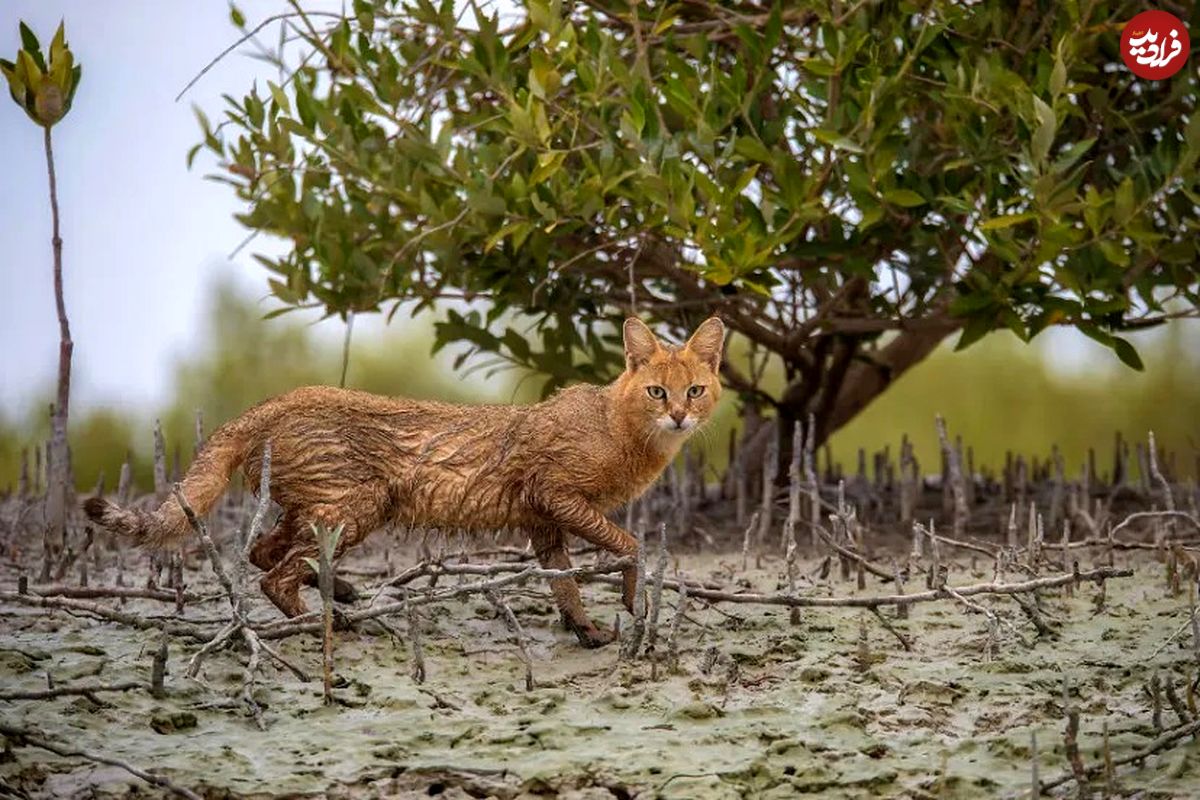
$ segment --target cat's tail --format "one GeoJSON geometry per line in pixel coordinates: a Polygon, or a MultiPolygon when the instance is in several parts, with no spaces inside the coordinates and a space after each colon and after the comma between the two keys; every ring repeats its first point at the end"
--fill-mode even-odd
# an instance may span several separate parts
{"type": "MultiPolygon", "coordinates": [[[[197,515],[205,515],[224,491],[234,470],[246,459],[257,437],[245,418],[239,418],[218,429],[203,446],[180,484],[180,489],[188,504],[197,515]]],[[[98,497],[89,498],[82,504],[86,515],[99,526],[130,539],[139,546],[155,549],[162,548],[187,535],[191,530],[184,511],[173,495],[153,511],[121,507],[111,501],[98,497]]]]}

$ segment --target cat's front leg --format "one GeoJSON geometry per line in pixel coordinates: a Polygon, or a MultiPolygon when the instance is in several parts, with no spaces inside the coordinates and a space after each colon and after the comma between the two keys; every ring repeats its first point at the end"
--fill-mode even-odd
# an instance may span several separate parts
{"type": "MultiPolygon", "coordinates": [[[[583,646],[589,648],[598,648],[616,639],[615,631],[598,628],[590,619],[584,610],[578,585],[574,577],[556,577],[550,580],[551,592],[565,627],[576,635],[583,646]]],[[[539,562],[544,569],[569,570],[572,566],[563,533],[553,525],[539,525],[530,529],[530,539],[539,562]]]]}
{"type": "MultiPolygon", "coordinates": [[[[610,520],[580,495],[566,491],[544,491],[530,499],[530,505],[546,520],[559,526],[566,532],[579,537],[620,557],[636,557],[638,549],[637,539],[610,520]]],[[[629,613],[634,613],[634,601],[637,584],[636,564],[632,563],[622,569],[623,586],[622,599],[629,613]]]]}

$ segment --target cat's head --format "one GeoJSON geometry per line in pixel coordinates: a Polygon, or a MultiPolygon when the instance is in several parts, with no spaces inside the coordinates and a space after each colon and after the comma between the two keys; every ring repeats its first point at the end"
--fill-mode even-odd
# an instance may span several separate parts
{"type": "Polygon", "coordinates": [[[723,350],[725,327],[719,318],[711,317],[701,324],[682,347],[661,342],[645,324],[636,318],[628,318],[623,327],[626,370],[619,381],[623,410],[641,429],[670,439],[686,437],[711,416],[719,399],[721,390],[718,373],[723,350]]]}

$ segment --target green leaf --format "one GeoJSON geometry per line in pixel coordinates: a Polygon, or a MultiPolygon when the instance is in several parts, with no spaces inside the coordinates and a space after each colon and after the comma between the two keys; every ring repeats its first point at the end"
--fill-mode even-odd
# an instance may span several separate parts
{"type": "Polygon", "coordinates": [[[1126,340],[1119,337],[1112,337],[1114,351],[1121,361],[1135,370],[1140,371],[1144,371],[1144,365],[1139,355],[1134,347],[1126,340]]]}
{"type": "Polygon", "coordinates": [[[566,151],[559,151],[549,151],[539,154],[537,167],[529,178],[529,185],[538,185],[559,171],[567,155],[566,151]]]}
{"type": "Polygon", "coordinates": [[[526,339],[511,328],[506,328],[503,339],[505,345],[516,358],[523,361],[529,359],[530,355],[530,347],[526,339]]]}
{"type": "Polygon", "coordinates": [[[1024,341],[1028,341],[1029,335],[1024,322],[1018,314],[1011,308],[1007,307],[1001,309],[999,315],[1000,319],[1005,325],[1009,329],[1019,338],[1024,341]]]}
{"type": "Polygon", "coordinates": [[[557,23],[557,21],[551,9],[551,4],[546,0],[530,0],[527,6],[527,10],[531,24],[541,30],[553,33],[557,23]]]}
{"type": "Polygon", "coordinates": [[[271,81],[267,81],[270,93],[278,108],[286,114],[291,114],[291,106],[288,98],[280,86],[271,81]]]}
{"type": "Polygon", "coordinates": [[[752,136],[740,136],[736,141],[734,147],[734,152],[749,160],[769,164],[772,162],[772,153],[760,140],[752,136]]]}
{"type": "Polygon", "coordinates": [[[39,90],[43,74],[32,55],[27,50],[20,50],[17,55],[17,67],[18,73],[23,75],[26,86],[29,90],[35,93],[39,90]]]}
{"type": "Polygon", "coordinates": [[[882,197],[889,203],[906,208],[911,208],[925,205],[928,201],[917,192],[907,189],[895,189],[883,192],[882,197]]]}
{"type": "Polygon", "coordinates": [[[732,195],[740,195],[757,175],[761,165],[756,163],[742,171],[732,188],[732,195]]]}
{"type": "Polygon", "coordinates": [[[862,216],[857,226],[860,231],[864,231],[876,224],[882,219],[884,212],[882,206],[872,203],[865,203],[860,203],[862,216]]]}
{"type": "Polygon", "coordinates": [[[519,220],[508,223],[489,237],[485,243],[484,248],[485,253],[491,252],[497,246],[507,237],[512,233],[513,239],[514,247],[519,247],[518,234],[529,231],[530,225],[526,220],[519,220]]]}
{"type": "Polygon", "coordinates": [[[60,21],[59,25],[52,40],[49,52],[51,64],[52,64],[66,57],[68,53],[65,37],[65,22],[60,21]]]}
{"type": "Polygon", "coordinates": [[[1101,252],[1108,261],[1116,265],[1123,267],[1127,267],[1130,263],[1130,257],[1128,252],[1124,246],[1110,240],[1106,239],[1098,242],[1098,246],[1101,252]]]}
{"type": "Polygon", "coordinates": [[[1037,123],[1031,141],[1031,153],[1036,163],[1041,164],[1045,162],[1055,137],[1057,122],[1054,110],[1038,97],[1034,95],[1033,102],[1037,123]]]}
{"type": "Polygon", "coordinates": [[[71,106],[76,91],[80,85],[82,72],[82,65],[76,65],[72,71],[72,79],[70,92],[68,93],[67,100],[67,108],[71,106]]]}
{"type": "Polygon", "coordinates": [[[968,320],[953,350],[962,351],[980,339],[992,330],[994,322],[990,316],[975,316],[968,320]]]}
{"type": "Polygon", "coordinates": [[[823,58],[805,58],[802,63],[805,69],[815,75],[823,77],[830,77],[837,74],[838,70],[836,66],[823,58]]]}
{"type": "Polygon", "coordinates": [[[558,89],[562,78],[554,68],[550,60],[542,50],[536,49],[531,51],[530,58],[529,87],[534,96],[541,98],[553,95],[558,89]]]}
{"type": "Polygon", "coordinates": [[[645,123],[645,112],[641,104],[635,99],[630,97],[627,107],[626,107],[631,126],[638,136],[641,136],[645,123]]]}
{"type": "Polygon", "coordinates": [[[1002,229],[1010,227],[1028,221],[1037,219],[1037,214],[1032,212],[1023,212],[1021,213],[1001,216],[992,218],[984,221],[979,224],[979,229],[984,231],[1002,229]]]}
{"type": "Polygon", "coordinates": [[[22,48],[32,54],[40,51],[40,44],[38,39],[30,27],[23,21],[19,21],[19,33],[22,44],[22,48]]]}
{"type": "Polygon", "coordinates": [[[14,101],[24,107],[27,88],[22,76],[18,74],[16,65],[12,62],[0,59],[0,74],[3,74],[7,81],[11,95],[14,101]]]}
{"type": "Polygon", "coordinates": [[[302,125],[310,131],[314,131],[316,124],[316,102],[311,96],[307,88],[302,81],[296,81],[295,88],[296,111],[302,125]]]}
{"type": "Polygon", "coordinates": [[[241,29],[245,27],[246,23],[246,19],[242,11],[235,5],[230,2],[229,9],[230,20],[235,27],[241,29]]]}
{"type": "Polygon", "coordinates": [[[1106,347],[1113,347],[1114,337],[1099,329],[1094,323],[1088,322],[1079,322],[1076,327],[1084,334],[1106,347]]]}
{"type": "Polygon", "coordinates": [[[503,215],[507,209],[504,199],[485,189],[472,191],[468,196],[468,202],[472,210],[487,216],[503,215]]]}
{"type": "Polygon", "coordinates": [[[1049,88],[1053,97],[1059,96],[1065,87],[1067,82],[1067,70],[1062,56],[1061,43],[1060,43],[1051,74],[1049,82],[1049,88]]]}
{"type": "Polygon", "coordinates": [[[861,154],[865,151],[859,144],[835,131],[820,129],[813,129],[809,132],[819,141],[835,148],[856,154],[861,154]]]}
{"type": "Polygon", "coordinates": [[[1065,150],[1054,162],[1052,166],[1052,170],[1057,173],[1064,172],[1083,156],[1096,142],[1096,137],[1092,137],[1078,141],[1065,150]]]}
{"type": "Polygon", "coordinates": [[[1134,202],[1134,187],[1131,177],[1126,176],[1117,187],[1114,198],[1114,220],[1120,224],[1127,222],[1133,214],[1134,202]]]}

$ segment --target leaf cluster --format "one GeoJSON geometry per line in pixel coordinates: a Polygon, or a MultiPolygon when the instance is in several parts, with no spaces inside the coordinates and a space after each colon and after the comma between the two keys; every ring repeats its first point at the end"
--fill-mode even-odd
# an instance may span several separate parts
{"type": "Polygon", "coordinates": [[[60,121],[69,111],[81,78],[82,66],[75,63],[74,56],[65,38],[65,27],[61,21],[52,40],[47,60],[35,33],[22,21],[19,26],[22,45],[14,61],[0,59],[0,71],[7,81],[12,98],[37,125],[48,128],[60,121]]]}
{"type": "Polygon", "coordinates": [[[287,78],[227,99],[219,124],[200,114],[203,142],[221,164],[215,179],[227,183],[245,203],[242,223],[293,243],[285,256],[258,258],[271,273],[271,292],[288,307],[319,306],[330,314],[424,308],[445,299],[463,301],[438,328],[439,343],[468,342],[490,368],[513,363],[565,380],[604,380],[622,363],[613,321],[633,311],[682,332],[710,312],[797,371],[826,359],[825,338],[853,339],[858,353],[878,348],[889,331],[960,331],[960,348],[1001,327],[1027,340],[1051,325],[1074,325],[1136,368],[1141,360],[1121,332],[1197,313],[1200,130],[1195,69],[1158,83],[1138,80],[1119,63],[1119,29],[1136,4],[1112,1],[1036,3],[1038,12],[1014,18],[1009,2],[861,2],[840,13],[826,3],[704,3],[524,0],[516,17],[500,17],[471,4],[464,20],[450,0],[355,0],[345,16],[321,27],[303,12],[282,21],[298,50],[287,78]]]}

